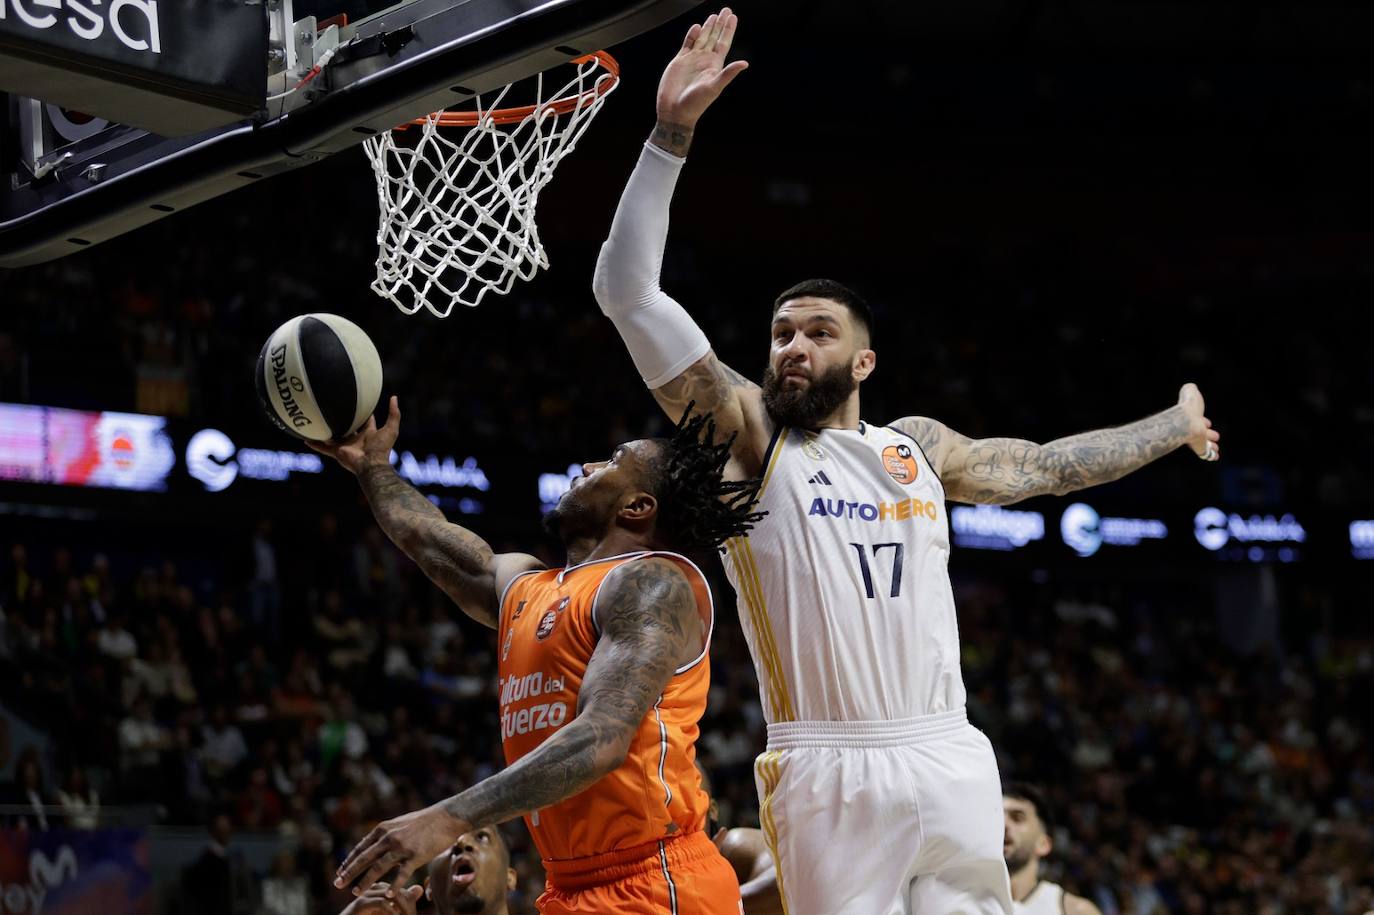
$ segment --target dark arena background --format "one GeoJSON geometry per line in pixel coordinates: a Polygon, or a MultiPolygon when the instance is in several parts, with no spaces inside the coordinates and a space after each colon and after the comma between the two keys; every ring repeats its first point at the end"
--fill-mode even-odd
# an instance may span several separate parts
{"type": "MultiPolygon", "coordinates": [[[[762,375],[772,297],[806,276],[832,276],[864,293],[875,310],[878,370],[864,388],[868,419],[929,414],[967,435],[1014,435],[1039,441],[1134,420],[1174,404],[1181,384],[1196,381],[1225,444],[1217,465],[1178,452],[1114,485],[1000,508],[951,507],[955,588],[971,719],[992,738],[1004,777],[1042,785],[1058,815],[1047,874],[1108,913],[1365,913],[1374,909],[1374,192],[1373,7],[1325,0],[1259,3],[1041,0],[965,3],[742,3],[735,54],[751,64],[702,121],[675,200],[663,285],[700,321],[725,361],[754,378],[762,375]]],[[[407,317],[368,291],[375,255],[376,189],[360,149],[233,193],[81,253],[0,275],[0,913],[42,912],[41,884],[19,852],[51,831],[99,871],[84,912],[291,914],[340,912],[350,899],[328,884],[343,853],[376,822],[434,802],[501,768],[493,634],[468,620],[381,535],[352,477],[271,427],[259,412],[251,378],[260,345],[279,323],[300,312],[331,311],[358,322],[376,342],[404,415],[397,466],[447,514],[504,549],[529,549],[562,563],[539,521],[579,464],[666,426],[591,292],[592,264],[653,116],[657,77],[692,19],[683,17],[615,48],[625,81],[541,197],[538,223],[553,266],[532,282],[446,318],[407,317]],[[34,482],[34,438],[63,423],[122,429],[89,459],[137,469],[143,490],[34,482]]],[[[721,568],[709,566],[721,615],[712,651],[713,687],[699,745],[727,826],[759,824],[752,764],[765,739],[754,674],[721,568]]],[[[511,911],[531,914],[544,877],[521,823],[506,826],[519,876],[511,911]]]]}

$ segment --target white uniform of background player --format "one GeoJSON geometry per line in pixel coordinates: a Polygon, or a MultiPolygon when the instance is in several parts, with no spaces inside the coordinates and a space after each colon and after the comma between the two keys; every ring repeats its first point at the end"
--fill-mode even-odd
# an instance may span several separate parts
{"type": "Polygon", "coordinates": [[[1066,892],[1060,885],[1040,878],[1040,862],[1053,851],[1050,815],[1042,794],[1031,786],[1014,783],[1005,787],[1003,800],[1005,823],[1004,852],[1011,879],[1015,915],[1101,915],[1099,908],[1087,899],[1066,892]]]}
{"type": "Polygon", "coordinates": [[[999,779],[991,746],[965,719],[956,619],[946,565],[949,545],[945,500],[1003,503],[1114,479],[1186,443],[1214,457],[1216,440],[1195,385],[1185,385],[1178,406],[1131,425],[1040,445],[1016,439],[970,440],[925,417],[907,417],[886,428],[860,421],[858,386],[876,367],[866,307],[850,290],[824,280],[801,284],[775,302],[768,374],[760,387],[719,362],[700,327],[658,286],[671,198],[697,119],[746,64],[725,62],[737,21],[726,9],[692,29],[659,84],[657,125],[627,185],[597,266],[594,290],[602,310],[613,320],[653,396],[674,421],[689,407],[711,411],[724,432],[733,434],[731,477],[764,477],[761,507],[770,512],[748,537],[729,543],[726,560],[761,687],[770,745],[756,765],[763,829],[770,841],[786,909],[793,915],[1010,913],[1012,900],[1000,846],[999,779]]]}

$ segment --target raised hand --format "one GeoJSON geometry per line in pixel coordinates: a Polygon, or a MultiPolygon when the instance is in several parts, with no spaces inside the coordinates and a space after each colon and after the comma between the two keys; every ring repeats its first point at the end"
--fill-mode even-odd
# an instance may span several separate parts
{"type": "Polygon", "coordinates": [[[1205,416],[1205,402],[1196,384],[1190,382],[1181,387],[1178,404],[1189,418],[1190,426],[1187,444],[1199,458],[1210,461],[1217,461],[1220,457],[1220,433],[1212,428],[1212,421],[1205,416]]]}
{"type": "Polygon", "coordinates": [[[400,414],[397,396],[391,396],[388,417],[384,425],[378,429],[374,417],[370,417],[366,426],[360,431],[342,441],[322,443],[312,442],[308,443],[313,450],[334,458],[345,468],[356,475],[366,466],[374,463],[389,464],[391,451],[396,441],[399,431],[400,414]]]}
{"type": "Polygon", "coordinates": [[[663,73],[657,94],[657,115],[660,123],[692,130],[701,116],[736,76],[749,65],[742,60],[726,63],[737,25],[737,17],[727,7],[689,29],[682,47],[663,73]]]}
{"type": "MultiPolygon", "coordinates": [[[[334,884],[338,889],[352,886],[369,887],[394,870],[397,874],[396,883],[404,885],[419,870],[471,828],[468,824],[452,816],[441,803],[381,823],[369,832],[351,851],[338,870],[334,884]]],[[[388,889],[387,893],[394,896],[396,891],[388,889]]],[[[364,891],[354,890],[359,895],[364,891]]]]}

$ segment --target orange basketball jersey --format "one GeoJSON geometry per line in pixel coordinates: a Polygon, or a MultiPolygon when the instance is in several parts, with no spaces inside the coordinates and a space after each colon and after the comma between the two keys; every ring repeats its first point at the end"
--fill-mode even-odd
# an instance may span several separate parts
{"type": "Polygon", "coordinates": [[[596,598],[607,575],[621,564],[659,555],[679,564],[694,590],[706,637],[699,657],[679,670],[639,726],[623,764],[582,793],[524,817],[543,859],[586,858],[703,830],[709,802],[694,764],[698,723],[705,710],[709,685],[708,647],[713,620],[712,598],[703,574],[691,561],[677,554],[645,551],[597,560],[570,567],[527,573],[513,580],[502,597],[499,632],[499,694],[502,740],[507,764],[513,764],[574,719],[582,681],[599,636],[596,598]]]}

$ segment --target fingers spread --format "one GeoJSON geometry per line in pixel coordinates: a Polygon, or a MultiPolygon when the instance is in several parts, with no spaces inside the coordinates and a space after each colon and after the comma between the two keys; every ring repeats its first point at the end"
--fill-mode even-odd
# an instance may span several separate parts
{"type": "MultiPolygon", "coordinates": [[[[339,869],[335,883],[336,887],[348,886],[358,882],[358,876],[384,854],[386,850],[383,840],[386,834],[378,826],[368,834],[349,854],[339,869]]],[[[362,886],[368,886],[378,880],[384,870],[362,882],[362,886]]]]}
{"type": "MultiPolygon", "coordinates": [[[[403,858],[402,853],[393,851],[382,856],[376,860],[368,871],[362,882],[365,885],[380,881],[383,876],[392,871],[403,858]]],[[[386,891],[388,896],[394,895],[392,889],[386,891]]]]}

